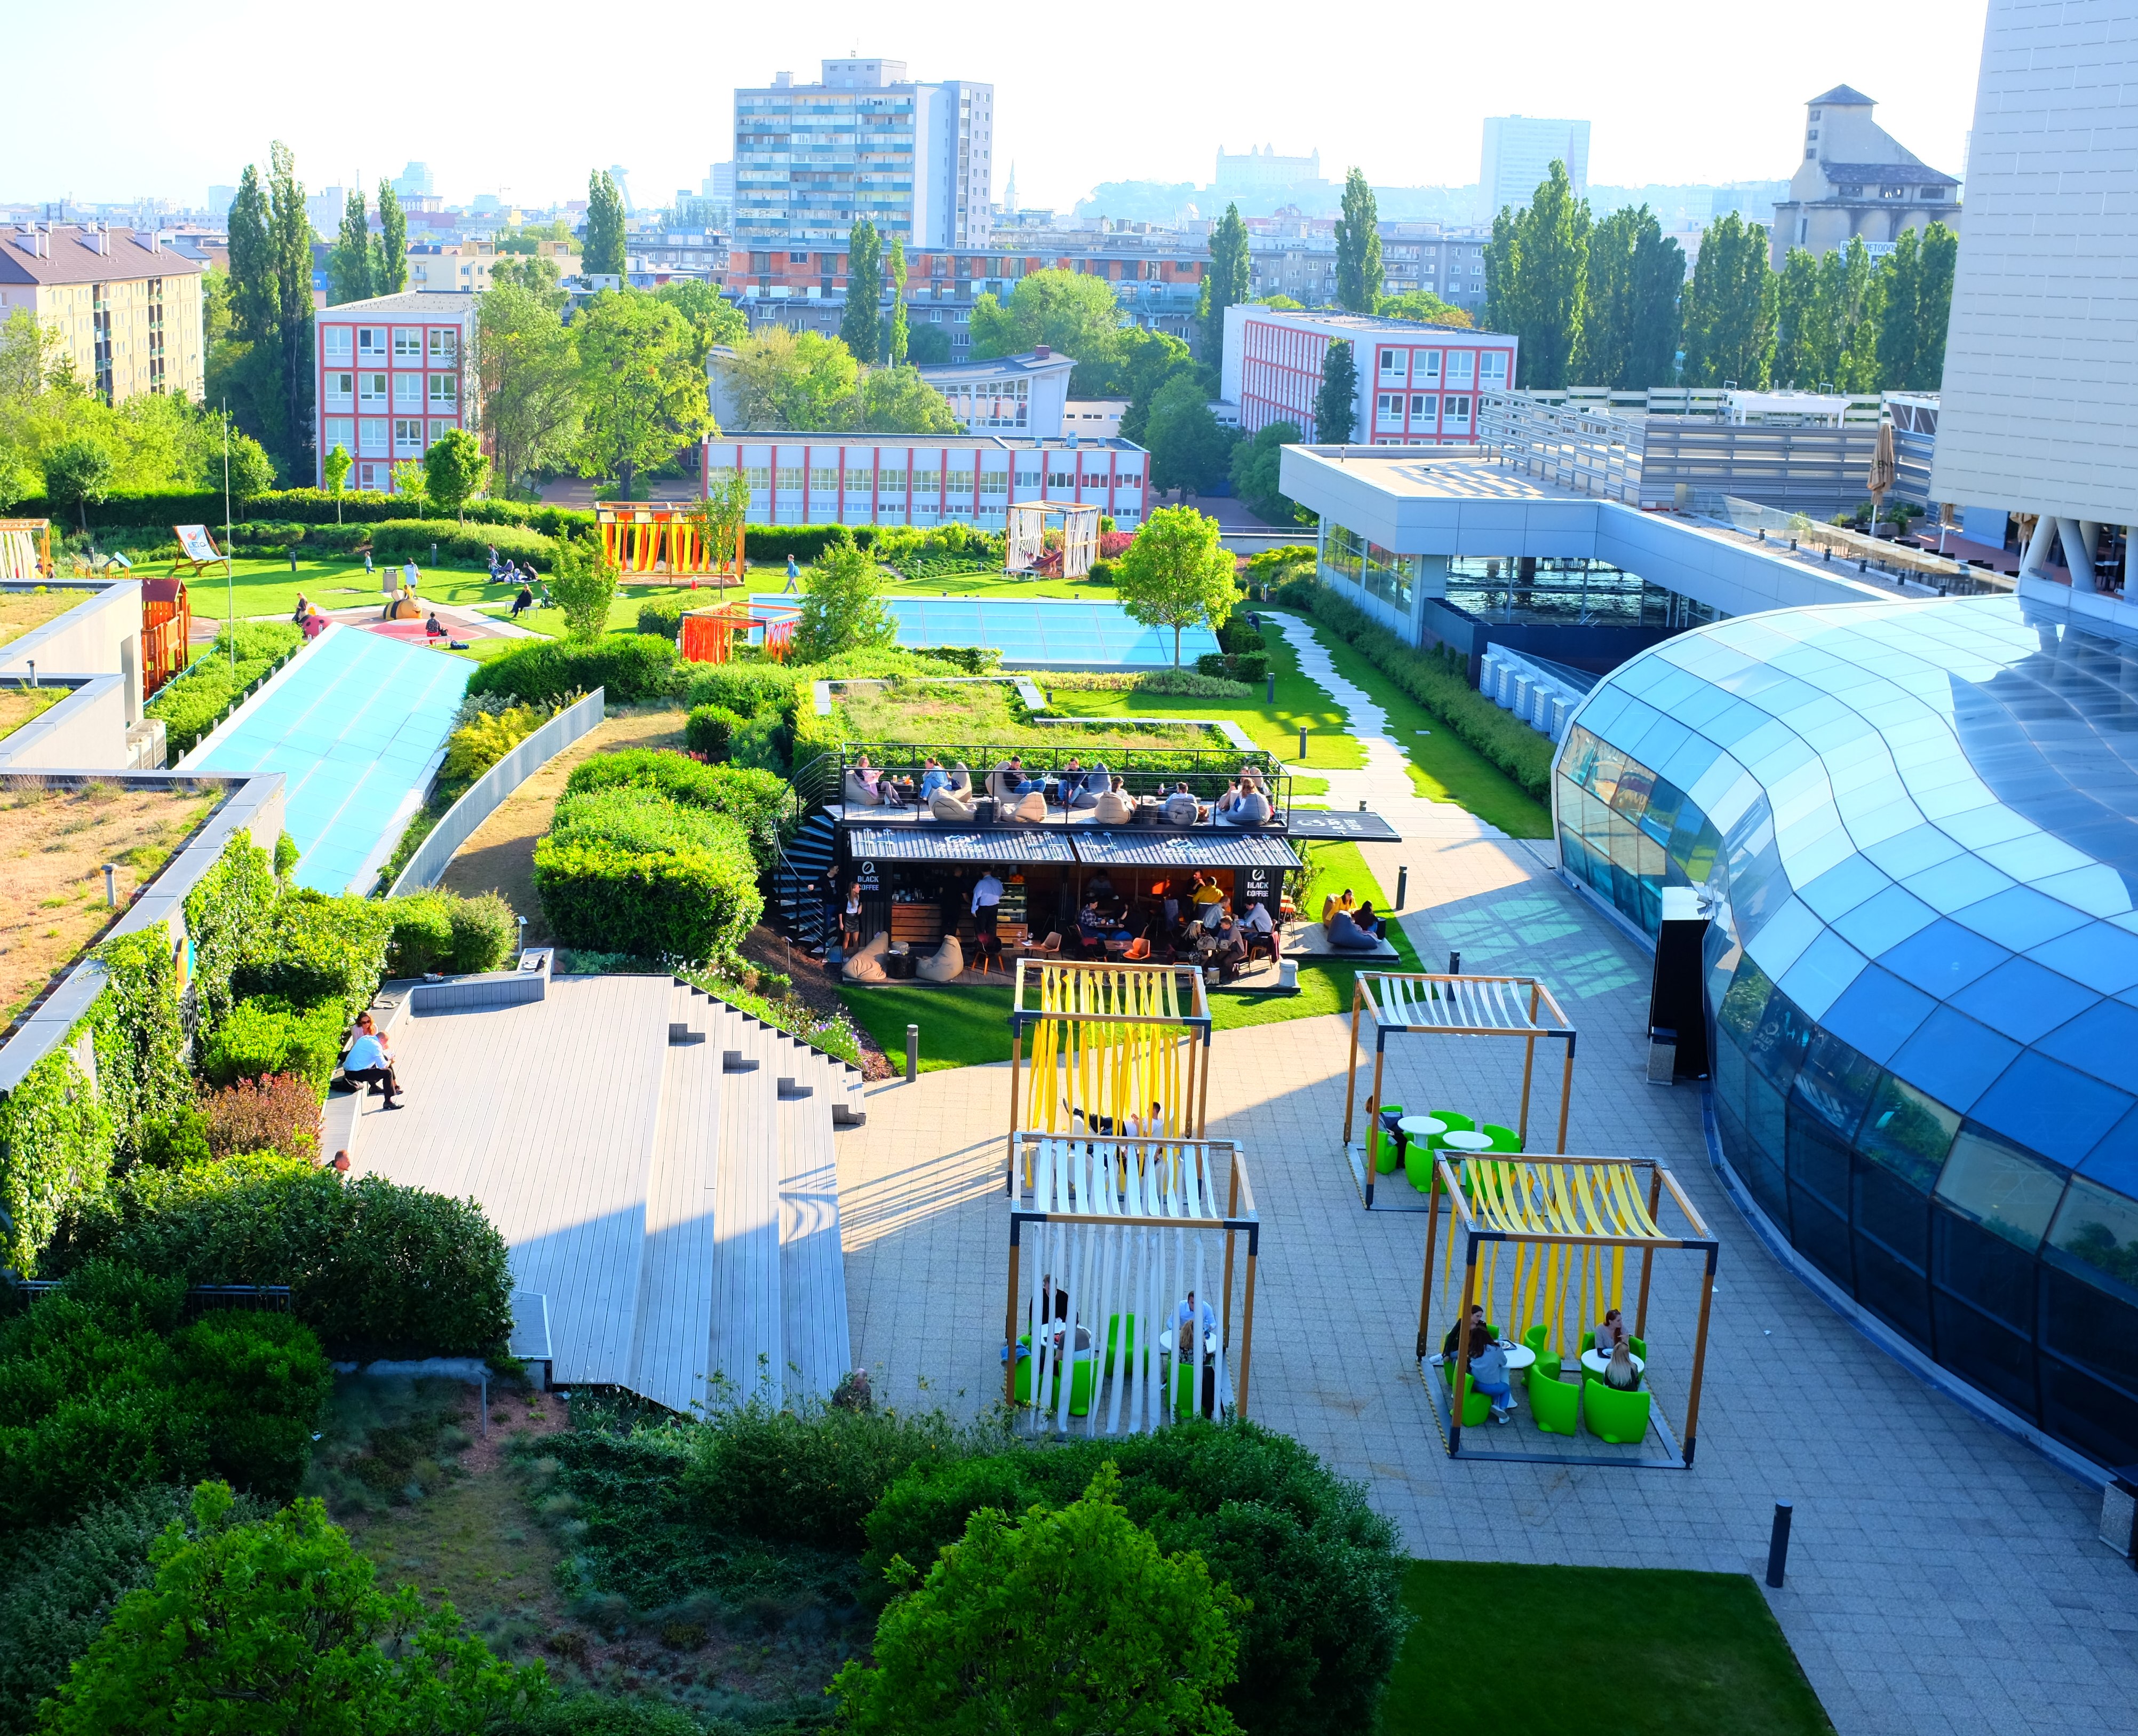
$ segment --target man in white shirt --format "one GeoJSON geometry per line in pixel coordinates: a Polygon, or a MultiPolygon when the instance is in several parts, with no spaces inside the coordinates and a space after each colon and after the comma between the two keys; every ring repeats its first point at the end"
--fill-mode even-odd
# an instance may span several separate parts
{"type": "Polygon", "coordinates": [[[1003,897],[1004,890],[1002,882],[991,868],[984,872],[974,889],[970,909],[980,932],[993,933],[997,920],[996,910],[1003,897]]]}
{"type": "Polygon", "coordinates": [[[343,1064],[344,1079],[361,1091],[367,1086],[383,1092],[386,1109],[398,1108],[395,1099],[399,1092],[385,1037],[376,1030],[372,1015],[367,1011],[359,1016],[356,1036],[343,1064]]]}
{"type": "Polygon", "coordinates": [[[1281,936],[1264,901],[1258,899],[1252,903],[1240,922],[1249,956],[1266,947],[1273,960],[1281,960],[1281,936]]]}

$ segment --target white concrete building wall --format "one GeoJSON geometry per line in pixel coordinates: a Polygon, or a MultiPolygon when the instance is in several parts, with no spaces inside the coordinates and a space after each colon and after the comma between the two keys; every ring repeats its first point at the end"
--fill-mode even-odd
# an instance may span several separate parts
{"type": "Polygon", "coordinates": [[[120,730],[139,719],[141,587],[137,580],[75,582],[96,594],[36,629],[0,646],[0,677],[26,678],[33,663],[40,676],[124,675],[130,677],[120,730]]]}
{"type": "Polygon", "coordinates": [[[104,675],[76,683],[70,697],[0,740],[0,770],[125,770],[129,765],[127,735],[129,691],[138,696],[138,676],[104,675]]]}

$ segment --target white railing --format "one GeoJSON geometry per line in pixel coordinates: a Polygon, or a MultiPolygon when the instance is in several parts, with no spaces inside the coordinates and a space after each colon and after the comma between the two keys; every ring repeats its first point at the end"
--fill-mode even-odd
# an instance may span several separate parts
{"type": "Polygon", "coordinates": [[[557,753],[596,727],[604,717],[604,689],[598,689],[557,714],[522,741],[469,787],[429,834],[392,885],[388,896],[399,896],[436,885],[452,857],[503,800],[557,753]]]}
{"type": "Polygon", "coordinates": [[[1486,393],[1480,396],[1477,443],[1495,452],[1507,467],[1570,490],[1638,506],[1641,504],[1643,423],[1640,415],[1572,403],[1553,403],[1525,393],[1486,393]]]}

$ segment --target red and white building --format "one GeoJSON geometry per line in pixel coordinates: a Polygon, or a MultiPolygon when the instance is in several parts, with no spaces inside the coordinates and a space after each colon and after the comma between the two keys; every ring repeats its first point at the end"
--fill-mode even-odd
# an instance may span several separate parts
{"type": "Polygon", "coordinates": [[[393,462],[421,460],[431,444],[448,429],[477,424],[473,378],[468,369],[476,330],[477,296],[459,292],[413,291],[359,301],[322,309],[315,315],[316,443],[322,487],[325,457],[339,444],[354,460],[348,487],[390,491],[393,462]]]}
{"type": "Polygon", "coordinates": [[[1508,391],[1516,384],[1518,340],[1506,334],[1349,314],[1276,310],[1256,304],[1237,304],[1226,310],[1220,395],[1238,407],[1240,428],[1248,435],[1275,422],[1290,422],[1301,428],[1306,444],[1318,443],[1316,409],[1325,357],[1332,343],[1350,342],[1359,385],[1350,443],[1407,445],[1470,444],[1476,439],[1480,393],[1508,391]]]}
{"type": "Polygon", "coordinates": [[[1117,438],[1086,440],[1071,434],[1047,440],[1001,435],[841,437],[820,433],[764,432],[714,438],[705,443],[703,476],[709,479],[724,470],[741,471],[751,485],[750,523],[940,526],[957,521],[993,531],[1004,529],[1008,504],[1036,501],[1095,504],[1123,531],[1133,531],[1145,522],[1150,486],[1148,453],[1136,443],[1117,438]]]}

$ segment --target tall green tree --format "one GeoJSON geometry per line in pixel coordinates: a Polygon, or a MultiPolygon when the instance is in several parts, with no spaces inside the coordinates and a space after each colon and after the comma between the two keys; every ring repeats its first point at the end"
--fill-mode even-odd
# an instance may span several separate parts
{"type": "Polygon", "coordinates": [[[1674,256],[1682,281],[1683,257],[1673,243],[1665,242],[1658,219],[1644,206],[1622,208],[1598,221],[1589,234],[1581,343],[1573,373],[1579,384],[1616,389],[1638,389],[1668,382],[1671,355],[1654,354],[1659,347],[1652,335],[1659,325],[1668,324],[1674,349],[1677,284],[1667,282],[1669,256],[1674,256]],[[1667,297],[1667,320],[1657,303],[1667,297]]]}
{"type": "Polygon", "coordinates": [[[896,642],[897,624],[883,602],[883,574],[873,557],[848,541],[827,549],[803,579],[803,598],[795,626],[791,655],[797,663],[819,663],[852,651],[888,647],[896,642]]]}
{"type": "Polygon", "coordinates": [[[1348,443],[1355,432],[1358,379],[1352,344],[1341,340],[1331,343],[1324,355],[1320,384],[1316,400],[1315,440],[1319,444],[1340,445],[1348,443]]]}
{"type": "Polygon", "coordinates": [[[1189,374],[1203,383],[1205,398],[1216,397],[1217,379],[1214,369],[1194,359],[1186,342],[1169,334],[1150,329],[1128,328],[1122,332],[1122,359],[1108,395],[1128,398],[1120,427],[1122,437],[1142,445],[1151,407],[1158,392],[1178,375],[1189,374]]]}
{"type": "Polygon", "coordinates": [[[1468,329],[1474,324],[1470,314],[1422,288],[1394,295],[1384,294],[1379,298],[1374,311],[1378,316],[1468,329]]]}
{"type": "Polygon", "coordinates": [[[478,303],[475,371],[485,430],[494,444],[496,472],[508,488],[520,484],[530,472],[564,464],[578,435],[583,384],[572,330],[561,319],[562,304],[515,281],[499,285],[493,272],[493,287],[478,303]]]}
{"type": "Polygon", "coordinates": [[[1214,632],[1228,619],[1237,597],[1234,556],[1222,546],[1218,521],[1187,506],[1154,510],[1118,562],[1116,598],[1131,618],[1146,625],[1169,627],[1174,631],[1175,667],[1180,663],[1180,636],[1184,628],[1206,620],[1214,632]]]}
{"type": "Polygon", "coordinates": [[[886,359],[894,369],[905,364],[910,330],[905,294],[907,275],[902,237],[894,236],[891,242],[888,271],[892,294],[892,306],[889,319],[886,345],[886,359]]]}
{"type": "Polygon", "coordinates": [[[862,368],[853,395],[838,408],[835,426],[843,431],[896,433],[954,433],[964,430],[945,396],[922,377],[916,366],[862,368]]]}
{"type": "Polygon", "coordinates": [[[1564,162],[1555,161],[1526,209],[1518,214],[1505,208],[1495,219],[1493,239],[1486,245],[1487,323],[1495,330],[1513,333],[1521,340],[1520,365],[1524,385],[1550,389],[1567,386],[1580,349],[1586,304],[1591,220],[1587,203],[1574,196],[1564,162]]]}
{"type": "Polygon", "coordinates": [[[1350,311],[1371,314],[1382,292],[1384,279],[1375,198],[1360,169],[1355,166],[1349,170],[1341,203],[1341,214],[1335,225],[1337,288],[1339,304],[1350,311]]]}
{"type": "Polygon", "coordinates": [[[281,322],[280,295],[275,266],[269,203],[256,166],[248,164],[242,173],[238,190],[227,214],[232,332],[237,339],[253,343],[273,340],[279,334],[281,322]]]}
{"type": "Polygon", "coordinates": [[[1247,299],[1252,282],[1248,233],[1236,203],[1232,203],[1210,233],[1210,262],[1206,273],[1198,309],[1203,357],[1213,362],[1222,357],[1225,310],[1247,299]]]}
{"type": "Polygon", "coordinates": [[[1809,389],[1833,380],[1835,353],[1833,309],[1828,305],[1819,258],[1805,248],[1794,247],[1788,250],[1776,283],[1777,340],[1772,379],[1782,386],[1809,389]]]}
{"type": "Polygon", "coordinates": [[[490,462],[476,436],[466,428],[457,428],[447,431],[428,447],[425,457],[426,495],[432,509],[441,513],[451,512],[464,526],[466,501],[484,492],[489,482],[490,462]]]}
{"type": "Polygon", "coordinates": [[[1832,250],[1820,260],[1819,299],[1827,323],[1828,383],[1844,393],[1869,393],[1880,389],[1878,340],[1885,285],[1880,263],[1872,259],[1861,236],[1856,236],[1845,250],[1832,250]]]}
{"type": "Polygon", "coordinates": [[[1304,437],[1297,425],[1287,420],[1268,423],[1233,447],[1228,468],[1234,494],[1267,523],[1288,525],[1296,521],[1296,504],[1281,491],[1281,451],[1284,445],[1300,443],[1304,437]]]}
{"type": "Polygon", "coordinates": [[[865,218],[852,224],[848,240],[846,302],[838,334],[859,363],[871,366],[881,359],[882,337],[881,309],[883,286],[881,241],[871,221],[865,218]]]}
{"type": "Polygon", "coordinates": [[[625,269],[625,213],[621,193],[611,175],[605,170],[590,172],[583,271],[588,274],[622,275],[625,269]]]}
{"type": "Polygon", "coordinates": [[[561,287],[561,273],[554,257],[507,256],[497,259],[490,272],[492,291],[510,287],[525,290],[559,314],[569,305],[569,294],[561,287]]]}
{"type": "Polygon", "coordinates": [[[1882,384],[1887,390],[1935,391],[1940,387],[1958,237],[1946,225],[1935,222],[1922,231],[1903,230],[1886,262],[1877,346],[1882,384]]]}
{"type": "Polygon", "coordinates": [[[581,378],[581,429],[576,455],[582,476],[616,477],[627,499],[637,471],[668,462],[681,447],[700,440],[712,425],[705,374],[695,359],[695,335],[676,309],[642,291],[603,291],[583,307],[573,322],[581,378]]]}
{"type": "Polygon", "coordinates": [[[1146,422],[1143,443],[1150,452],[1152,485],[1162,491],[1177,488],[1198,493],[1226,474],[1233,436],[1217,422],[1201,380],[1190,374],[1174,375],[1155,395],[1146,422]]]}
{"type": "Polygon", "coordinates": [[[315,434],[314,306],[311,290],[313,229],[306,208],[304,184],[295,175],[293,151],[279,139],[271,145],[271,228],[281,335],[281,381],[285,405],[286,435],[283,449],[278,455],[285,475],[309,480],[314,472],[315,434]]]}
{"type": "Polygon", "coordinates": [[[405,291],[408,281],[407,218],[391,183],[382,178],[378,189],[378,209],[382,230],[374,242],[373,281],[374,295],[398,294],[405,291]]]}
{"type": "Polygon", "coordinates": [[[373,293],[373,264],[365,195],[360,188],[350,188],[338,237],[329,261],[329,305],[339,305],[369,298],[373,293]]]}
{"type": "Polygon", "coordinates": [[[1710,226],[1703,237],[1700,253],[1684,296],[1685,376],[1690,384],[1715,387],[1730,381],[1746,389],[1763,389],[1769,384],[1777,339],[1777,285],[1769,260],[1766,230],[1732,212],[1710,226]]]}
{"type": "Polygon", "coordinates": [[[1628,362],[1628,389],[1670,385],[1676,381],[1682,321],[1682,301],[1686,280],[1686,259],[1679,242],[1662,233],[1659,223],[1645,225],[1636,244],[1633,263],[1634,313],[1628,362]]]}
{"type": "Polygon", "coordinates": [[[664,283],[652,291],[657,300],[674,308],[691,327],[695,340],[694,359],[701,368],[708,363],[712,350],[718,345],[731,345],[748,336],[748,318],[708,282],[691,279],[664,283]]]}
{"type": "Polygon", "coordinates": [[[1107,281],[1091,275],[1047,268],[1019,280],[1006,304],[989,292],[979,296],[970,315],[971,355],[975,360],[1024,353],[1042,342],[1076,362],[1071,388],[1076,395],[1101,395],[1122,359],[1125,336],[1120,306],[1107,281]]]}

